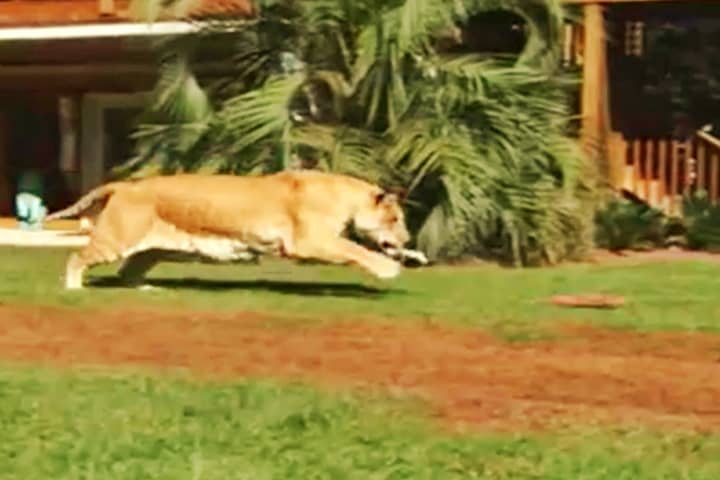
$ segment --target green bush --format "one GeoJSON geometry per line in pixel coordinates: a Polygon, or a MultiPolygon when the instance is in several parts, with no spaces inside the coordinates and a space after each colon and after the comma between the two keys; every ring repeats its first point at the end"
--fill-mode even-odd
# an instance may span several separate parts
{"type": "MultiPolygon", "coordinates": [[[[125,174],[138,175],[200,170],[248,175],[304,166],[354,175],[387,186],[400,186],[408,189],[408,218],[417,246],[433,259],[448,259],[471,255],[490,257],[516,265],[559,262],[592,246],[593,174],[573,135],[571,100],[577,81],[558,68],[565,12],[561,0],[389,0],[303,0],[261,0],[259,19],[221,41],[237,50],[225,56],[234,60],[233,76],[220,83],[233,88],[213,89],[196,80],[188,50],[176,46],[161,70],[153,105],[136,133],[136,155],[124,167],[125,174]],[[517,54],[498,55],[459,45],[455,50],[442,47],[449,32],[473,28],[472,17],[499,10],[514,12],[528,26],[525,48],[517,54]]],[[[135,0],[142,4],[159,6],[182,3],[177,0],[135,0]]],[[[210,53],[229,47],[209,44],[204,47],[210,53]]]]}
{"type": "Polygon", "coordinates": [[[693,194],[684,198],[683,205],[683,216],[686,233],[687,245],[690,249],[705,250],[720,250],[720,205],[713,204],[706,191],[702,190],[698,190],[693,194]]]}
{"type": "Polygon", "coordinates": [[[595,217],[596,227],[595,231],[596,245],[614,251],[659,247],[665,245],[667,219],[661,211],[641,203],[622,198],[616,198],[609,201],[602,209],[597,212],[595,217]]]}

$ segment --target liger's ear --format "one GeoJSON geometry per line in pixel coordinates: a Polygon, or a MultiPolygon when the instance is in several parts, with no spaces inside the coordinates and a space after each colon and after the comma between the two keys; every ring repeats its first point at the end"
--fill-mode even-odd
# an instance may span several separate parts
{"type": "Polygon", "coordinates": [[[384,202],[388,200],[388,196],[391,195],[387,192],[383,191],[376,194],[374,200],[376,205],[379,205],[384,202]]]}
{"type": "Polygon", "coordinates": [[[380,204],[382,202],[389,202],[396,201],[402,203],[406,199],[407,195],[407,190],[397,187],[391,187],[376,195],[376,204],[380,204]]]}
{"type": "Polygon", "coordinates": [[[387,189],[388,192],[394,194],[400,202],[404,202],[407,197],[408,193],[407,189],[400,187],[392,187],[387,189]]]}

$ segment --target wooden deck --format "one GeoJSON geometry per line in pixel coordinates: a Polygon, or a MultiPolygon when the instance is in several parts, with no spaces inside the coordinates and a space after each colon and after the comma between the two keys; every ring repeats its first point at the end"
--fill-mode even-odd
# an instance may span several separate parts
{"type": "Polygon", "coordinates": [[[20,230],[17,226],[17,221],[12,218],[0,218],[0,247],[45,247],[49,248],[78,247],[84,246],[88,240],[87,235],[83,234],[79,231],[79,221],[73,220],[64,220],[53,222],[45,226],[44,230],[40,231],[28,231],[20,230]]]}
{"type": "MultiPolygon", "coordinates": [[[[58,220],[44,225],[44,230],[59,231],[79,231],[79,220],[58,220]]],[[[0,229],[18,229],[16,219],[8,217],[0,217],[0,229]]]]}
{"type": "Polygon", "coordinates": [[[617,189],[621,189],[631,192],[649,204],[671,214],[680,215],[682,198],[696,190],[704,190],[715,204],[720,201],[720,138],[703,131],[699,131],[687,141],[682,142],[669,138],[643,138],[627,139],[616,132],[611,133],[607,147],[610,172],[610,182],[617,189]]]}

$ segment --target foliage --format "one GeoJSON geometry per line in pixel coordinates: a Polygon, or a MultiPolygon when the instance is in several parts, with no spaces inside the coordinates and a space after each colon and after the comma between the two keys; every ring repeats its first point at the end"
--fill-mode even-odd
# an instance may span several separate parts
{"type": "Polygon", "coordinates": [[[243,311],[265,312],[264,321],[307,326],[347,318],[350,311],[354,319],[408,325],[448,325],[482,328],[502,336],[533,338],[558,335],[558,326],[582,322],[605,327],[618,327],[643,330],[702,330],[719,332],[717,292],[720,286],[716,263],[701,259],[688,261],[647,263],[632,259],[595,266],[573,264],[541,269],[507,269],[492,265],[466,265],[456,268],[443,266],[407,270],[390,285],[377,284],[353,268],[322,265],[298,266],[286,261],[269,259],[258,265],[245,265],[162,264],[150,272],[149,283],[162,288],[151,293],[134,289],[112,287],[117,267],[110,265],[91,270],[89,279],[94,285],[87,296],[61,290],[60,278],[69,252],[62,250],[27,248],[0,248],[0,297],[6,305],[41,305],[98,311],[134,309],[185,311],[190,315],[216,312],[222,316],[243,311]],[[633,306],[609,312],[602,309],[559,309],[547,300],[555,294],[585,294],[590,292],[627,296],[633,306]]]}
{"type": "Polygon", "coordinates": [[[690,128],[699,128],[709,123],[718,128],[717,120],[720,116],[720,80],[716,73],[720,67],[720,52],[717,41],[720,36],[720,29],[716,19],[706,17],[698,11],[689,14],[690,18],[678,17],[674,20],[663,18],[649,21],[646,25],[645,55],[637,60],[638,78],[647,103],[656,112],[669,113],[668,120],[688,118],[695,123],[690,128]]]}
{"type": "MultiPolygon", "coordinates": [[[[408,187],[408,219],[420,248],[433,258],[448,258],[468,254],[497,257],[517,265],[554,262],[582,252],[591,241],[593,172],[569,135],[568,92],[574,84],[556,68],[564,13],[559,0],[393,0],[302,0],[260,1],[260,15],[232,35],[232,81],[207,81],[204,89],[192,73],[187,49],[176,40],[162,69],[155,96],[157,100],[137,134],[137,156],[119,173],[132,175],[195,170],[249,174],[304,167],[353,174],[382,184],[408,187]],[[474,16],[499,9],[513,11],[525,24],[529,39],[518,56],[475,52],[450,53],[442,45],[456,41],[458,28],[467,28],[474,16]]],[[[213,34],[203,37],[206,51],[213,50],[213,34]]],[[[135,0],[142,5],[154,0],[135,0]]]]}
{"type": "Polygon", "coordinates": [[[720,249],[720,205],[712,202],[707,192],[703,190],[698,190],[691,195],[685,197],[683,201],[683,215],[686,233],[686,237],[688,246],[693,249],[714,250],[720,249]]]}
{"type": "Polygon", "coordinates": [[[692,434],[653,435],[636,431],[592,432],[562,432],[552,435],[451,435],[425,426],[398,405],[365,398],[363,402],[346,394],[323,394],[303,385],[282,385],[266,381],[214,383],[115,371],[52,371],[45,368],[3,368],[0,372],[3,400],[0,418],[3,428],[0,460],[3,465],[2,478],[69,480],[88,477],[121,479],[158,478],[189,479],[278,479],[301,478],[334,479],[386,478],[443,479],[485,478],[522,480],[539,478],[576,479],[581,471],[583,478],[597,480],[631,478],[639,480],[663,478],[716,479],[720,473],[717,459],[718,439],[714,435],[692,434]]]}
{"type": "Polygon", "coordinates": [[[642,203],[623,198],[613,198],[601,209],[595,215],[596,227],[596,244],[600,247],[614,251],[663,246],[665,239],[665,232],[666,218],[662,211],[642,203]]]}
{"type": "Polygon", "coordinates": [[[601,209],[595,213],[595,240],[597,246],[615,251],[646,248],[665,247],[672,244],[697,250],[720,250],[720,205],[713,202],[705,190],[700,189],[683,197],[682,215],[678,217],[668,217],[661,211],[642,202],[623,198],[612,199],[601,209]]]}

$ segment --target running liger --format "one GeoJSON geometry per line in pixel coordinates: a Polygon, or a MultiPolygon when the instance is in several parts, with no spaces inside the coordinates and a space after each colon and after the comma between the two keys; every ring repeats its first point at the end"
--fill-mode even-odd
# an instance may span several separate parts
{"type": "Polygon", "coordinates": [[[146,273],[160,261],[182,257],[217,262],[250,261],[262,255],[273,255],[287,258],[314,260],[338,264],[354,264],[382,280],[396,277],[402,268],[398,258],[410,257],[421,263],[428,262],[422,253],[404,249],[409,237],[398,195],[384,191],[378,186],[349,176],[313,171],[293,171],[260,176],[245,176],[188,174],[154,177],[135,181],[108,183],[91,191],[72,206],[48,216],[47,220],[78,216],[91,210],[96,212],[87,246],[71,255],[66,264],[65,285],[67,289],[82,289],[84,272],[91,266],[123,260],[119,275],[128,285],[141,283],[146,273]],[[372,251],[342,236],[350,223],[358,233],[372,240],[382,252],[372,251]]]}

